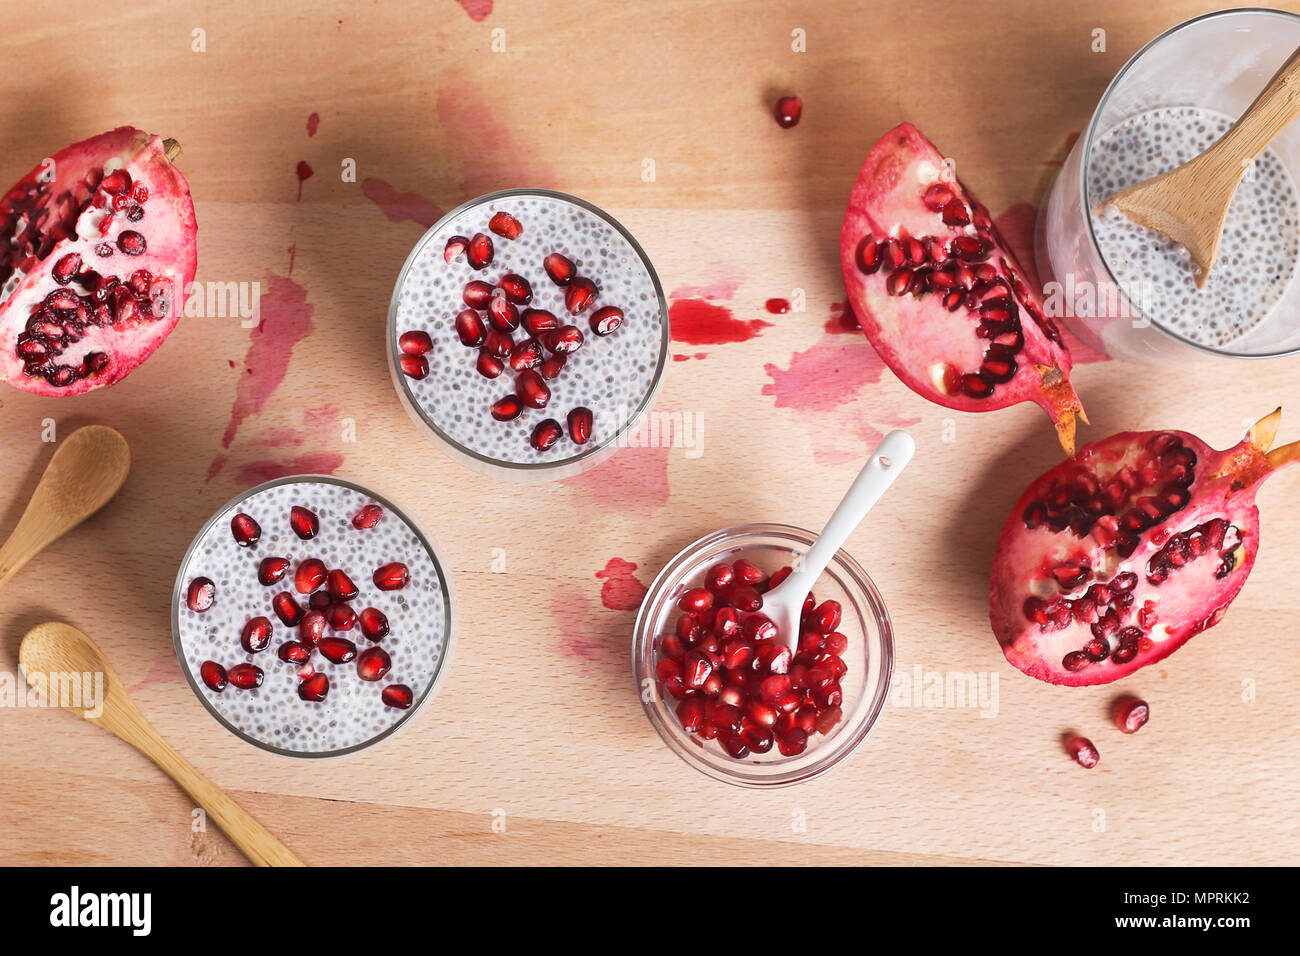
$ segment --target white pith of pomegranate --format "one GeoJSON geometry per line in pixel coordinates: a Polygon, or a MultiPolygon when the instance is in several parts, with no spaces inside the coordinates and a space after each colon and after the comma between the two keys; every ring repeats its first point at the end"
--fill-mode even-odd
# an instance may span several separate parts
{"type": "Polygon", "coordinates": [[[869,152],[851,194],[841,233],[841,261],[846,290],[860,325],[885,363],[915,392],[940,405],[964,411],[991,411],[1029,400],[1041,405],[1051,417],[1067,454],[1073,454],[1076,417],[1087,421],[1069,379],[1071,360],[1057,326],[1044,314],[1036,292],[1029,288],[1024,272],[984,208],[956,178],[949,163],[917,129],[906,122],[886,134],[869,152]]]}
{"type": "Polygon", "coordinates": [[[1280,409],[1260,420],[1240,444],[1218,452],[1196,436],[1180,431],[1125,432],[1083,447],[1075,460],[1063,462],[1036,480],[1020,498],[1003,528],[994,557],[990,594],[990,620],[1008,661],[1029,675],[1055,684],[1087,685],[1111,682],[1170,655],[1194,635],[1218,623],[1246,581],[1258,552],[1259,522],[1254,498],[1261,482],[1278,469],[1300,458],[1300,442],[1270,450],[1280,421],[1280,409]]]}
{"type": "Polygon", "coordinates": [[[167,156],[175,144],[131,127],[122,127],[65,148],[32,171],[0,199],[0,380],[38,395],[73,396],[120,381],[150,355],[175,327],[196,269],[195,220],[188,184],[167,156]]]}

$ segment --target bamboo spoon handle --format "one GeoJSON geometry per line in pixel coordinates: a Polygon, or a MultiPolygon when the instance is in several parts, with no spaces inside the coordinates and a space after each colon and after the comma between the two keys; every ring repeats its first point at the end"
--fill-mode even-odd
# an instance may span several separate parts
{"type": "Polygon", "coordinates": [[[1290,123],[1300,115],[1300,48],[1296,49],[1241,117],[1224,136],[1207,151],[1207,157],[1213,156],[1216,165],[1221,165],[1224,171],[1239,178],[1248,164],[1290,123]]]}

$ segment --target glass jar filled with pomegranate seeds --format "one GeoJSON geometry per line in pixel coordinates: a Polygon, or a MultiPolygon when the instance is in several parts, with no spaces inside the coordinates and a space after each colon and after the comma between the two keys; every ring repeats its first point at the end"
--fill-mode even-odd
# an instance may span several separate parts
{"type": "Polygon", "coordinates": [[[520,189],[487,194],[450,211],[419,240],[399,274],[390,305],[386,349],[396,390],[413,421],[454,459],[480,473],[521,482],[556,480],[580,473],[610,457],[647,414],[659,390],[668,361],[670,334],[666,303],[654,268],[631,234],[608,214],[577,198],[553,191],[520,189]]]}
{"type": "Polygon", "coordinates": [[[893,649],[892,629],[884,603],[867,574],[842,550],[819,579],[802,615],[801,632],[789,645],[763,612],[763,595],[785,577],[789,568],[816,540],[811,532],[781,524],[751,524],[718,531],[689,545],[660,572],[641,605],[633,642],[633,667],[640,698],[651,723],[669,748],[702,772],[730,783],[752,787],[788,785],[813,777],[846,758],[867,736],[884,705],[892,671],[893,649]]]}

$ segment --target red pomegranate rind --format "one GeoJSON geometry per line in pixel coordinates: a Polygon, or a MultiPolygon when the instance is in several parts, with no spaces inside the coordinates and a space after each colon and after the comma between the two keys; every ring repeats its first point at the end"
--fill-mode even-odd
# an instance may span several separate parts
{"type": "Polygon", "coordinates": [[[1280,409],[1260,421],[1240,444],[1218,452],[1194,435],[1177,431],[1121,433],[1082,448],[1077,458],[1050,469],[1023,493],[1003,528],[994,557],[990,593],[990,622],[1008,660],[1026,674],[1051,683],[1076,686],[1109,683],[1170,655],[1193,636],[1219,623],[1249,576],[1259,545],[1259,518],[1254,499],[1259,484],[1278,469],[1300,459],[1300,442],[1269,451],[1280,419],[1280,409]]]}
{"type": "Polygon", "coordinates": [[[195,216],[187,182],[166,155],[173,143],[131,127],[122,127],[62,149],[0,197],[0,380],[37,395],[71,396],[120,382],[155,350],[175,327],[196,271],[195,216]]]}
{"type": "Polygon", "coordinates": [[[945,158],[914,126],[905,123],[887,133],[868,154],[851,195],[841,233],[841,263],[847,293],[860,325],[883,360],[913,390],[939,405],[966,411],[991,411],[1029,400],[1041,405],[1051,417],[1067,454],[1073,454],[1076,418],[1087,421],[1069,379],[1071,360],[1058,330],[1025,280],[1025,273],[983,207],[957,179],[945,158]]]}

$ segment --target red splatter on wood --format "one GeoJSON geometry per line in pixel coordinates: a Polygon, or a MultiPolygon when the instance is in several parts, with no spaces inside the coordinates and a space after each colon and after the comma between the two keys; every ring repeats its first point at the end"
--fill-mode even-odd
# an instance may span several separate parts
{"type": "Polygon", "coordinates": [[[668,463],[669,446],[648,448],[634,447],[620,448],[609,460],[580,475],[564,480],[563,484],[575,491],[584,503],[606,511],[629,512],[647,512],[665,506],[669,496],[668,463]]]}
{"type": "Polygon", "coordinates": [[[633,574],[638,565],[619,558],[611,558],[602,571],[596,573],[595,577],[604,579],[601,592],[601,600],[604,607],[612,610],[627,611],[639,609],[648,589],[633,574]]]}
{"type": "Polygon", "coordinates": [[[693,345],[716,345],[743,342],[754,338],[772,323],[757,319],[745,321],[735,318],[730,310],[705,299],[682,298],[672,301],[669,307],[670,326],[673,340],[693,345]]]}
{"type": "MultiPolygon", "coordinates": [[[[690,298],[700,298],[716,300],[728,300],[732,299],[742,280],[739,276],[728,276],[705,285],[683,286],[674,289],[669,295],[669,299],[690,298]]],[[[715,263],[709,271],[722,271],[721,265],[715,263]]]]}
{"type": "Polygon", "coordinates": [[[527,142],[521,147],[516,137],[517,125],[500,123],[484,105],[494,99],[492,95],[477,96],[460,84],[456,88],[446,87],[440,92],[436,107],[438,120],[448,141],[463,144],[461,190],[466,198],[494,190],[524,184],[536,187],[548,187],[556,184],[556,178],[548,165],[538,160],[538,152],[527,142]]]}
{"type": "Polygon", "coordinates": [[[587,595],[573,587],[556,593],[551,605],[551,613],[563,647],[569,654],[584,660],[590,660],[598,656],[602,649],[602,642],[596,639],[598,632],[596,623],[592,619],[590,600],[587,595]]]}
{"type": "Polygon", "coordinates": [[[478,22],[482,22],[493,10],[493,0],[458,0],[459,3],[473,21],[478,22]]]}
{"type": "Polygon", "coordinates": [[[273,460],[263,460],[247,463],[240,468],[236,476],[237,482],[242,485],[253,485],[291,475],[310,474],[331,475],[343,464],[344,456],[337,452],[319,453],[314,452],[285,461],[273,460]]]}
{"type": "Polygon", "coordinates": [[[830,316],[823,327],[825,332],[832,335],[838,335],[859,333],[860,329],[857,319],[851,308],[846,303],[834,302],[830,308],[830,316]]]}
{"type": "Polygon", "coordinates": [[[319,129],[320,117],[318,113],[314,112],[308,116],[306,127],[307,133],[309,137],[313,137],[319,129]]]}
{"type": "Polygon", "coordinates": [[[852,400],[864,386],[878,382],[882,376],[885,366],[866,339],[846,341],[835,336],[826,335],[810,349],[792,354],[789,367],[784,369],[770,363],[764,367],[772,382],[763,386],[762,394],[772,396],[777,408],[786,407],[804,411],[832,411],[852,400]]]}
{"type": "Polygon", "coordinates": [[[774,314],[785,314],[789,312],[790,308],[790,304],[788,300],[783,298],[768,298],[765,303],[765,307],[768,312],[774,314]]]}
{"type": "Polygon", "coordinates": [[[304,182],[314,175],[314,171],[310,165],[304,161],[299,161],[296,168],[296,173],[298,181],[298,193],[297,197],[300,202],[302,196],[304,182]]]}
{"type": "Polygon", "coordinates": [[[391,222],[413,221],[427,228],[435,224],[443,215],[442,208],[426,198],[414,193],[400,193],[392,186],[383,180],[371,178],[363,181],[362,186],[363,195],[370,199],[391,222]]]}

